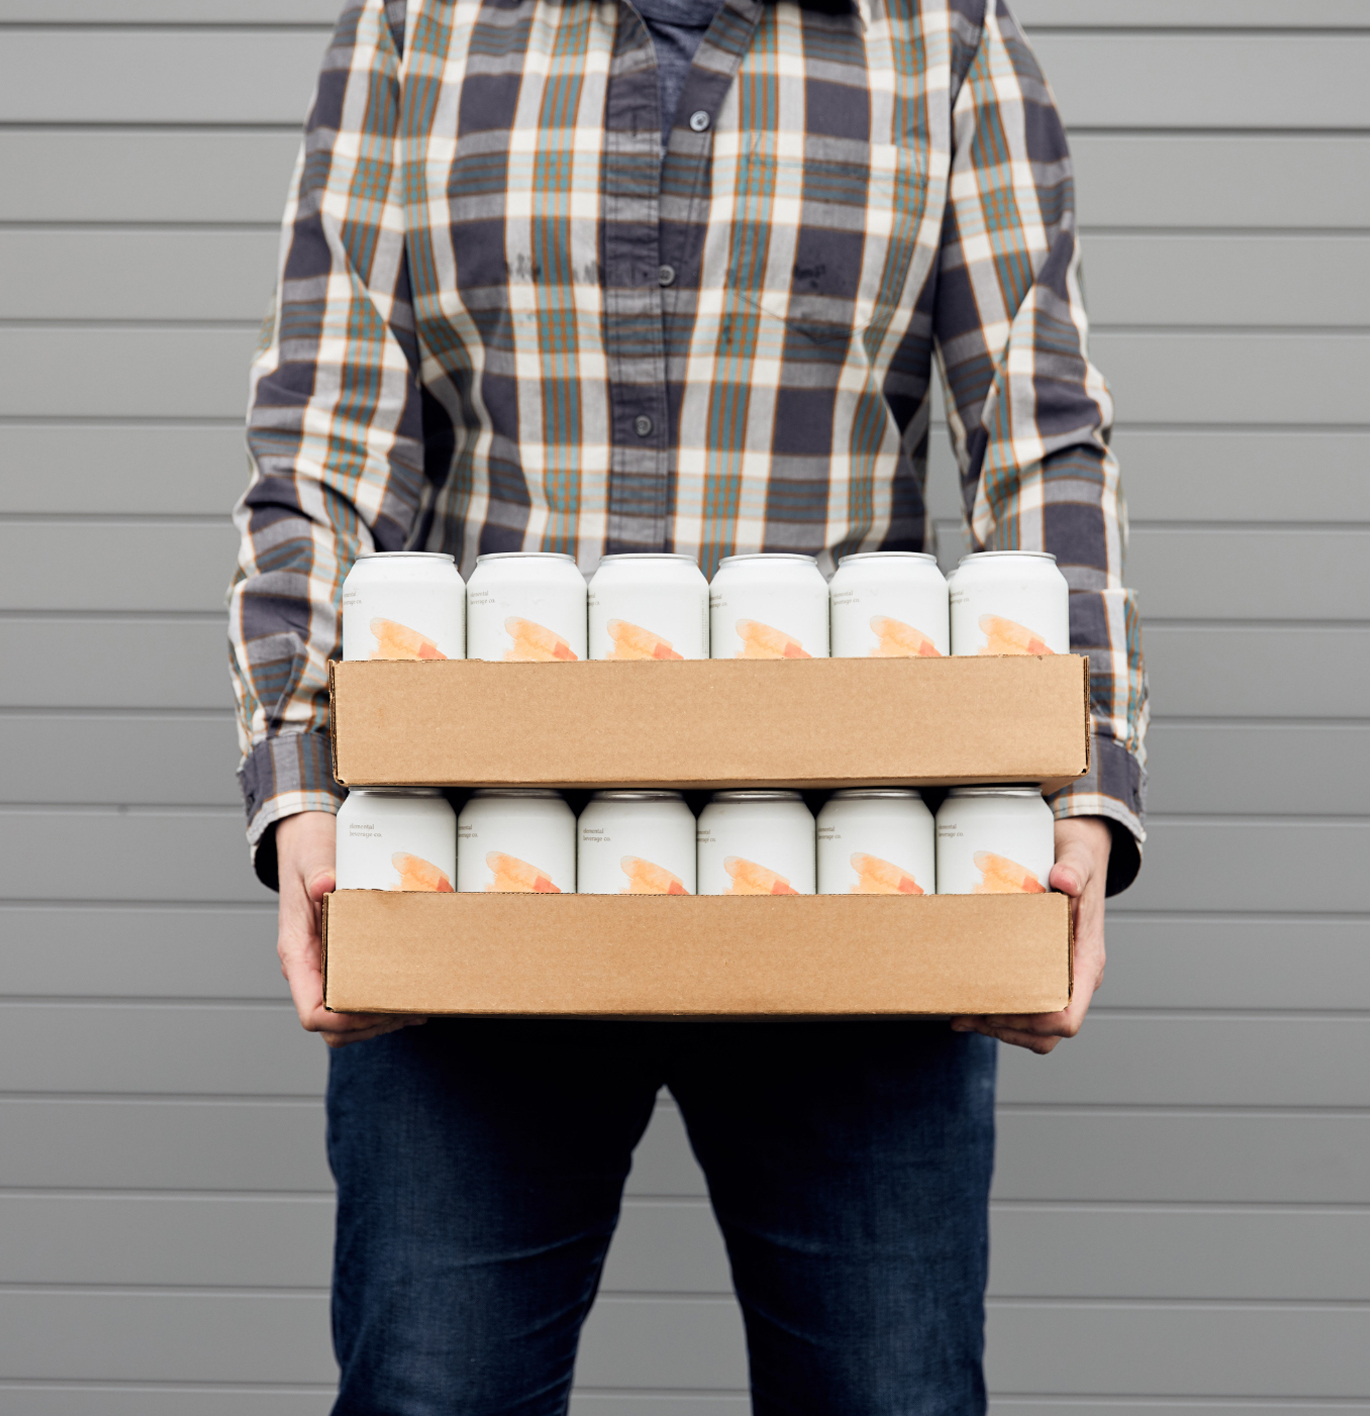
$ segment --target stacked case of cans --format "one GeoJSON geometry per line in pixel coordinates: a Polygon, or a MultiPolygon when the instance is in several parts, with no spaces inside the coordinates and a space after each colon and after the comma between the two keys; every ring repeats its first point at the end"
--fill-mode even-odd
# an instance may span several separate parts
{"type": "MultiPolygon", "coordinates": [[[[515,552],[480,556],[466,585],[449,555],[403,551],[362,555],[342,590],[344,659],[478,659],[511,662],[642,661],[1059,654],[1069,652],[1068,587],[1052,556],[1035,552],[983,552],[964,557],[948,583],[931,554],[865,551],[843,557],[829,586],[813,556],[769,552],[726,557],[709,583],[691,556],[664,554],[606,555],[588,586],[571,555],[515,552]]],[[[1036,785],[954,787],[934,817],[915,789],[881,786],[834,791],[815,819],[798,791],[752,788],[715,792],[697,820],[679,792],[646,788],[597,791],[578,819],[559,792],[511,787],[475,790],[458,816],[437,788],[368,788],[351,791],[338,816],[338,888],[475,892],[630,894],[960,894],[1045,892],[1054,855],[1052,814],[1036,785]]]]}

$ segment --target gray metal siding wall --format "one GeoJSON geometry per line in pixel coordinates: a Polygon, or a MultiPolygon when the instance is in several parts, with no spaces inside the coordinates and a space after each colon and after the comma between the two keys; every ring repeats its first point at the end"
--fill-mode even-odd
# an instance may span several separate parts
{"type": "MultiPolygon", "coordinates": [[[[1360,0],[1020,0],[1073,130],[1097,357],[1114,387],[1154,694],[1152,834],[1144,876],[1112,913],[1108,982],[1083,1036],[1047,1060],[1004,1054],[989,1359],[997,1416],[1267,1416],[1370,1410],[1370,989],[1366,705],[1370,698],[1366,565],[1370,557],[1370,7],[1360,0]]],[[[0,1412],[48,1416],[322,1416],[333,1374],[326,1318],[330,1201],[322,1144],[323,1047],[298,1031],[273,963],[272,899],[252,881],[243,854],[220,601],[234,551],[225,511],[241,487],[245,364],[268,293],[278,219],[299,123],[337,0],[0,0],[0,782],[0,1412]]],[[[743,1348],[722,1252],[674,1111],[665,1101],[634,1166],[630,1199],[583,1349],[575,1416],[721,1416],[746,1410],[743,1348]]],[[[934,487],[945,554],[960,535],[945,453],[934,487]]]]}

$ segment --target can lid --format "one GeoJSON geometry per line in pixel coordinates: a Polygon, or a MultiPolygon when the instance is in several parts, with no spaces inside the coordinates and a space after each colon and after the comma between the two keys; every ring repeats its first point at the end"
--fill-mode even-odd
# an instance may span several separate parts
{"type": "Polygon", "coordinates": [[[1055,554],[1038,551],[1011,550],[973,552],[960,558],[958,565],[963,565],[970,561],[976,561],[988,558],[1036,558],[1050,561],[1054,564],[1056,560],[1055,554]]]}
{"type": "Polygon", "coordinates": [[[363,550],[358,553],[357,559],[402,558],[423,558],[440,559],[450,562],[456,562],[453,554],[410,550],[392,551],[385,551],[363,550]]]}
{"type": "Polygon", "coordinates": [[[373,786],[349,789],[348,795],[416,797],[433,798],[441,797],[443,793],[441,789],[434,787],[373,786]]]}
{"type": "Polygon", "coordinates": [[[1042,798],[1040,788],[1031,784],[1006,784],[1002,785],[984,785],[953,787],[948,794],[951,798],[986,797],[1042,798]]]}
{"type": "Polygon", "coordinates": [[[918,790],[909,788],[870,787],[838,790],[832,793],[830,800],[894,799],[905,800],[921,800],[921,794],[918,790]]]}
{"type": "Polygon", "coordinates": [[[477,556],[476,564],[499,559],[554,559],[576,563],[576,558],[570,554],[560,553],[520,551],[515,552],[485,553],[477,556]]]}
{"type": "Polygon", "coordinates": [[[687,562],[692,565],[698,565],[698,558],[692,554],[679,553],[653,552],[651,553],[616,553],[603,555],[600,560],[601,565],[609,562],[665,560],[672,561],[676,560],[687,562]]]}
{"type": "Polygon", "coordinates": [[[767,552],[737,554],[721,558],[720,567],[738,562],[758,560],[775,561],[781,560],[802,562],[816,566],[817,562],[816,556],[797,553],[767,552]]]}
{"type": "Polygon", "coordinates": [[[472,798],[490,799],[495,798],[516,798],[561,799],[561,794],[554,789],[546,788],[495,787],[475,789],[472,793],[472,798]]]}
{"type": "Polygon", "coordinates": [[[653,801],[658,800],[683,801],[683,795],[679,790],[657,789],[606,789],[593,792],[592,801],[653,801]]]}
{"type": "Polygon", "coordinates": [[[914,559],[927,562],[937,563],[937,557],[931,553],[921,552],[889,551],[876,551],[851,553],[840,557],[838,561],[839,566],[851,561],[881,558],[886,559],[914,559]]]}
{"type": "Polygon", "coordinates": [[[793,790],[773,789],[734,789],[713,792],[709,802],[778,801],[803,801],[801,793],[793,790]]]}

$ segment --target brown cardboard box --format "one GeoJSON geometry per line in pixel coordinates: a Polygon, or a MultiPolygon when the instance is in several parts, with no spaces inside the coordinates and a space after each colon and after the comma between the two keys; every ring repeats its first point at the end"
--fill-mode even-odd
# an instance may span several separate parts
{"type": "Polygon", "coordinates": [[[1064,895],[695,897],[409,893],[341,890],[325,900],[325,1002],[333,1011],[642,1018],[846,1017],[1052,1011],[1065,1007],[1071,995],[1071,944],[1068,900],[1064,895]]]}
{"type": "Polygon", "coordinates": [[[827,788],[847,785],[1035,782],[1058,786],[1085,774],[1089,766],[1088,659],[1069,655],[971,658],[681,661],[647,665],[600,662],[557,664],[468,661],[357,661],[329,664],[335,775],[343,785],[485,785],[735,787],[754,785],[827,788]]]}

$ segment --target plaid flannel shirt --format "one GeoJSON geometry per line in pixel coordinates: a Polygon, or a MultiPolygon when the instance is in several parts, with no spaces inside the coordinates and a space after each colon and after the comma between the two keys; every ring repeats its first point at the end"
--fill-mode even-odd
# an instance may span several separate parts
{"type": "Polygon", "coordinates": [[[588,574],[604,552],[665,549],[696,554],[707,575],[733,551],[808,551],[827,569],[850,550],[922,548],[932,362],[938,361],[974,548],[1051,550],[1070,584],[1072,645],[1091,658],[1096,745],[1091,775],[1053,797],[1057,816],[1102,815],[1116,826],[1110,889],[1135,875],[1143,832],[1145,686],[1135,599],[1121,583],[1127,519],[1109,438],[1111,395],[1088,359],[1070,156],[1051,93],[1003,0],[725,0],[689,71],[664,157],[653,42],[627,0],[359,0],[344,11],[323,64],[285,216],[277,296],[251,370],[251,482],[235,513],[242,538],[229,615],[250,838],[262,878],[274,883],[274,822],[301,809],[335,810],[341,793],[330,772],[326,660],[339,652],[341,582],[361,549],[423,548],[454,553],[465,575],[480,552],[530,548],[572,553],[588,574]]]}

